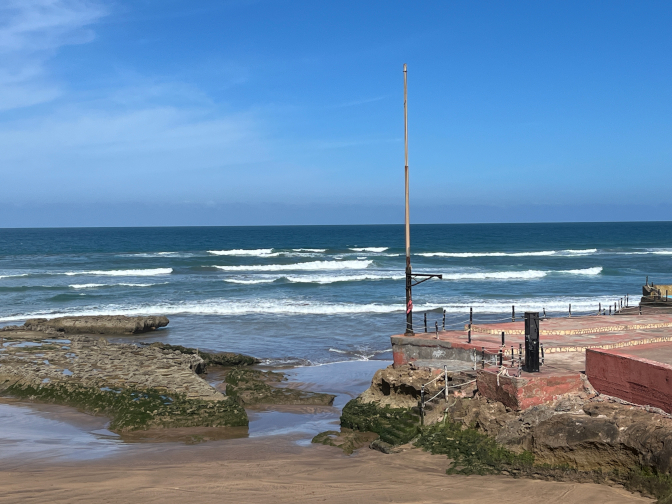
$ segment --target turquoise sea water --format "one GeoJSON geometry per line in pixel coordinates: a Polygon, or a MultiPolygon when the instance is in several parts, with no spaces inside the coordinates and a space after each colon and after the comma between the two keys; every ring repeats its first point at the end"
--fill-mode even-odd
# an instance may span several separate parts
{"type": "MultiPolygon", "coordinates": [[[[172,320],[168,329],[134,339],[144,341],[161,340],[205,349],[239,351],[274,362],[315,363],[389,357],[389,335],[404,331],[404,226],[214,227],[150,228],[0,229],[0,325],[21,323],[28,317],[88,314],[165,314],[172,320]]],[[[443,273],[445,279],[426,282],[414,289],[416,329],[421,328],[425,311],[431,328],[446,309],[446,326],[459,328],[473,306],[476,321],[508,317],[514,304],[517,312],[546,309],[549,315],[566,315],[570,302],[574,313],[591,313],[629,293],[636,302],[647,274],[655,282],[672,282],[672,223],[425,225],[412,226],[412,261],[415,272],[443,273]]]]}

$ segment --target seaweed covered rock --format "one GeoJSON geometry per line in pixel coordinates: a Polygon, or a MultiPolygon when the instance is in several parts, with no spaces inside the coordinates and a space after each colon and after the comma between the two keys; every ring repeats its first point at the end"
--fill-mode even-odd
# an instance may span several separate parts
{"type": "Polygon", "coordinates": [[[273,386],[269,383],[279,384],[287,379],[282,373],[237,367],[228,371],[225,378],[227,396],[237,398],[243,405],[275,404],[273,405],[304,405],[331,406],[335,398],[334,395],[310,392],[292,388],[273,386]]]}
{"type": "Polygon", "coordinates": [[[217,401],[197,399],[190,399],[182,395],[154,389],[128,389],[101,387],[89,387],[78,384],[46,384],[37,386],[24,383],[5,383],[0,386],[3,394],[21,398],[76,407],[88,413],[108,416],[111,420],[110,429],[119,432],[148,429],[154,427],[170,428],[175,427],[223,427],[248,426],[247,412],[234,399],[226,398],[217,401]]]}
{"type": "Polygon", "coordinates": [[[340,420],[341,427],[362,432],[373,432],[379,435],[381,440],[392,445],[406,444],[420,433],[420,417],[410,408],[393,408],[388,405],[382,406],[375,403],[364,402],[359,398],[355,398],[347,403],[343,409],[340,420]]]}
{"type": "Polygon", "coordinates": [[[350,455],[356,450],[365,446],[368,446],[378,438],[378,434],[371,432],[362,432],[349,429],[342,429],[340,432],[336,431],[328,431],[318,434],[312,439],[312,443],[321,444],[336,447],[342,449],[345,454],[350,455]]]}
{"type": "Polygon", "coordinates": [[[205,366],[222,366],[226,367],[243,366],[248,366],[258,364],[259,360],[251,356],[229,352],[206,352],[201,350],[180,345],[172,345],[158,342],[151,345],[151,346],[159,348],[163,350],[178,351],[184,354],[193,355],[198,355],[204,362],[205,366]]]}

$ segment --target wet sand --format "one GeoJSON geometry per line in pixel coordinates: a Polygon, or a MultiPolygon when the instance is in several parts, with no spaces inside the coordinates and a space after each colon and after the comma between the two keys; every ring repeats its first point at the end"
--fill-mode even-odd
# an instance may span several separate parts
{"type": "Polygon", "coordinates": [[[298,446],[292,437],[275,436],[265,438],[216,441],[193,446],[151,444],[133,453],[94,461],[62,463],[9,460],[0,461],[0,479],[3,487],[0,502],[93,502],[118,503],[126,502],[161,503],[183,502],[216,503],[228,502],[279,503],[327,502],[332,503],[373,503],[382,502],[405,503],[473,503],[487,501],[522,504],[543,502],[564,504],[610,502],[614,504],[654,502],[621,489],[600,485],[551,482],[503,477],[446,476],[447,459],[443,456],[433,456],[416,449],[388,456],[366,448],[349,457],[328,446],[298,446]]]}
{"type": "MultiPolygon", "coordinates": [[[[0,480],[3,489],[0,502],[121,502],[165,503],[195,501],[200,503],[243,502],[261,503],[344,502],[409,502],[473,503],[491,500],[503,503],[591,503],[649,503],[653,500],[636,496],[622,489],[601,485],[549,482],[505,477],[449,476],[444,473],[449,463],[445,456],[433,456],[419,450],[387,455],[365,448],[348,457],[333,447],[309,444],[313,435],[324,430],[337,429],[341,406],[368,386],[374,371],[388,363],[380,362],[348,363],[287,370],[290,381],[286,385],[337,394],[335,407],[286,406],[267,409],[249,410],[250,429],[168,429],[118,435],[106,430],[106,418],[91,416],[63,406],[28,403],[11,399],[0,399],[0,480]]],[[[219,381],[214,373],[209,379],[219,381]]]]}

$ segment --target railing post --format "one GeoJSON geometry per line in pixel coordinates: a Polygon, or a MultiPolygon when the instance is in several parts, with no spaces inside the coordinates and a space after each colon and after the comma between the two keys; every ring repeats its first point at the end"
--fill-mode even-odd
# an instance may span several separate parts
{"type": "Polygon", "coordinates": [[[501,337],[502,346],[506,345],[505,344],[505,332],[503,331],[502,330],[501,337]]]}
{"type": "Polygon", "coordinates": [[[515,305],[512,305],[512,322],[515,322],[515,305]]]}
{"type": "Polygon", "coordinates": [[[444,308],[443,313],[443,315],[442,330],[445,331],[445,325],[446,315],[446,311],[444,308]]]}
{"type": "Polygon", "coordinates": [[[439,322],[435,321],[435,338],[438,339],[438,323],[439,322]]]}
{"type": "Polygon", "coordinates": [[[448,399],[448,378],[447,365],[444,365],[444,379],[445,387],[444,392],[446,402],[448,399]]]}
{"type": "Polygon", "coordinates": [[[425,311],[424,316],[424,332],[427,333],[427,315],[425,311]]]}

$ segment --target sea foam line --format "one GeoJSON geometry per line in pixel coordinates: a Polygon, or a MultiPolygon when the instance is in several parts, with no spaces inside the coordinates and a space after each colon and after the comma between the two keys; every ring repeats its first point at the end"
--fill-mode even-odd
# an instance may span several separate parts
{"type": "Polygon", "coordinates": [[[597,249],[586,249],[580,250],[569,249],[558,251],[553,250],[547,251],[540,251],[518,252],[511,253],[507,252],[461,252],[457,253],[443,252],[436,252],[418,253],[414,255],[426,257],[446,257],[459,258],[482,257],[524,257],[547,256],[554,256],[567,257],[591,255],[597,253],[597,249]]]}
{"type": "Polygon", "coordinates": [[[369,252],[378,253],[386,251],[390,247],[362,247],[360,248],[356,247],[355,247],[348,249],[357,252],[369,252]]]}
{"type": "Polygon", "coordinates": [[[345,261],[316,261],[288,264],[260,265],[219,266],[215,264],[213,267],[226,271],[257,271],[310,270],[331,270],[354,269],[365,269],[373,263],[373,260],[347,260],[345,261]]]}
{"type": "Polygon", "coordinates": [[[92,276],[154,276],[171,274],[174,270],[171,268],[155,268],[151,269],[140,269],[118,270],[97,270],[89,271],[69,272],[63,273],[68,276],[85,275],[92,276]]]}
{"type": "Polygon", "coordinates": [[[143,284],[129,283],[105,284],[98,284],[94,283],[84,284],[75,284],[69,285],[70,288],[79,289],[95,288],[106,287],[115,287],[119,286],[130,287],[149,287],[157,285],[164,285],[169,282],[164,282],[162,283],[147,283],[143,284]]]}

